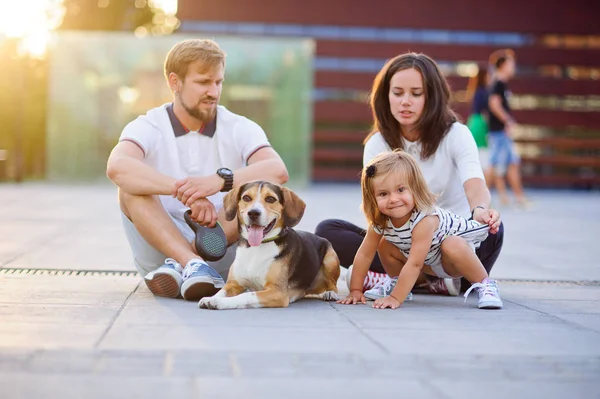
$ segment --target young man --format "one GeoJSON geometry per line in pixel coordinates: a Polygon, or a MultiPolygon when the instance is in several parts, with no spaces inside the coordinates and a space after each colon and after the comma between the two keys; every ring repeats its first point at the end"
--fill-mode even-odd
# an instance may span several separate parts
{"type": "Polygon", "coordinates": [[[507,206],[509,202],[504,181],[505,175],[515,195],[518,205],[527,206],[528,202],[524,195],[522,186],[519,166],[520,158],[516,152],[512,137],[512,133],[516,126],[516,122],[512,116],[511,109],[508,101],[510,96],[508,85],[509,80],[514,76],[516,68],[515,54],[511,49],[496,51],[490,55],[490,64],[495,68],[494,79],[488,100],[489,116],[489,128],[488,139],[490,150],[490,163],[494,177],[494,182],[502,204],[507,206]]]}
{"type": "MultiPolygon", "coordinates": [[[[107,176],[117,185],[124,229],[134,257],[134,264],[152,292],[157,296],[179,297],[195,301],[217,292],[224,284],[222,277],[197,254],[192,243],[195,235],[182,216],[189,207],[193,218],[202,226],[214,227],[218,221],[225,233],[229,246],[238,240],[237,221],[226,222],[222,208],[223,197],[233,186],[257,179],[285,183],[288,178],[286,167],[277,153],[272,149],[262,128],[247,118],[234,114],[218,103],[221,94],[225,68],[225,54],[214,41],[193,39],[177,43],[168,54],[164,66],[166,80],[173,94],[173,102],[150,110],[127,125],[108,160],[107,176]]],[[[227,268],[232,264],[233,248],[229,248],[228,253],[218,266],[227,268]]]]}

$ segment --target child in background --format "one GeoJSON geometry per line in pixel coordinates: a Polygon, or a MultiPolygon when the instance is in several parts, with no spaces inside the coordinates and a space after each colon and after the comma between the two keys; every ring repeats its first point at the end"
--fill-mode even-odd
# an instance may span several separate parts
{"type": "Polygon", "coordinates": [[[354,260],[349,295],[337,303],[346,304],[366,303],[366,297],[378,297],[372,307],[382,309],[399,307],[409,295],[421,271],[427,274],[444,278],[464,277],[472,284],[465,294],[465,300],[474,288],[479,296],[478,305],[479,309],[501,309],[502,305],[495,280],[489,279],[487,272],[473,251],[488,236],[489,226],[467,219],[435,206],[435,195],[430,192],[415,158],[401,150],[379,154],[363,169],[361,181],[362,195],[362,209],[369,223],[369,228],[354,260]],[[363,294],[362,286],[382,236],[399,249],[395,264],[386,266],[386,272],[392,278],[390,284],[381,285],[363,294]]]}

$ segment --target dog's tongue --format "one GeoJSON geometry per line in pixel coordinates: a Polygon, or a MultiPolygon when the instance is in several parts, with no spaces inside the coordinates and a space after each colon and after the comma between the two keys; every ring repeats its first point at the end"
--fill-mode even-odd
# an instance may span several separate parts
{"type": "Polygon", "coordinates": [[[263,239],[263,227],[261,226],[252,226],[249,228],[248,235],[248,243],[252,246],[256,246],[260,245],[263,239]]]}

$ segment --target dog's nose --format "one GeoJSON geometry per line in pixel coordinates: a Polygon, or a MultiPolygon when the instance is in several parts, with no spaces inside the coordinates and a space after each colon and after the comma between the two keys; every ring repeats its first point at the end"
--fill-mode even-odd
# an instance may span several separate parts
{"type": "Polygon", "coordinates": [[[248,211],[248,217],[252,220],[254,221],[260,217],[261,213],[259,210],[256,209],[252,209],[248,211]]]}

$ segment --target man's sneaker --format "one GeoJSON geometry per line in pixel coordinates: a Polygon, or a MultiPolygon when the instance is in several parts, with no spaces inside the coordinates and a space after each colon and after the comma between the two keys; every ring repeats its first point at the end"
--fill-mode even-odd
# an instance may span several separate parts
{"type": "Polygon", "coordinates": [[[427,288],[430,293],[443,295],[454,296],[458,296],[460,292],[461,286],[461,278],[440,278],[429,276],[427,276],[427,288]]]}
{"type": "Polygon", "coordinates": [[[181,294],[185,300],[192,301],[197,301],[204,297],[213,295],[219,291],[224,285],[224,280],[217,272],[206,263],[199,259],[191,259],[183,270],[183,283],[181,286],[181,294]]]}
{"type": "Polygon", "coordinates": [[[183,270],[181,265],[178,262],[171,258],[167,258],[164,264],[157,269],[147,274],[144,279],[149,289],[154,295],[164,297],[177,298],[180,294],[183,279],[182,274],[183,270]]]}
{"type": "MultiPolygon", "coordinates": [[[[369,270],[364,280],[363,285],[363,292],[364,292],[387,280],[389,280],[389,276],[385,273],[379,273],[369,270]]],[[[346,275],[346,284],[349,292],[350,290],[350,285],[353,266],[351,265],[348,269],[346,275]]]]}
{"type": "Polygon", "coordinates": [[[486,278],[480,283],[476,283],[472,284],[470,288],[465,292],[464,297],[466,302],[468,296],[472,290],[476,289],[478,296],[478,309],[500,309],[503,307],[503,303],[500,298],[498,290],[496,281],[488,278],[486,278]]]}
{"type": "MultiPolygon", "coordinates": [[[[375,300],[383,298],[390,295],[397,283],[398,279],[397,277],[392,278],[388,277],[379,283],[374,287],[364,292],[364,296],[368,299],[375,300]]],[[[409,301],[413,299],[413,295],[411,291],[405,300],[409,301]]]]}

